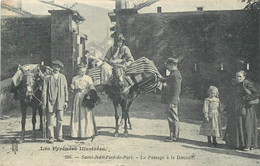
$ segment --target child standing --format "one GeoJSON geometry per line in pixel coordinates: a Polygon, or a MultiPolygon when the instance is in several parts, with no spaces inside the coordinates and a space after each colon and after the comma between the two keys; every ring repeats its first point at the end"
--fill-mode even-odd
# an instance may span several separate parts
{"type": "Polygon", "coordinates": [[[219,97],[218,99],[219,93],[217,87],[213,86],[210,86],[208,91],[209,97],[205,99],[203,109],[204,119],[201,125],[200,132],[201,135],[204,135],[208,137],[208,146],[212,147],[217,147],[218,144],[216,140],[216,137],[220,137],[222,133],[221,128],[221,117],[219,112],[220,110],[220,102],[219,97]],[[213,138],[213,142],[212,144],[211,137],[213,138]]]}

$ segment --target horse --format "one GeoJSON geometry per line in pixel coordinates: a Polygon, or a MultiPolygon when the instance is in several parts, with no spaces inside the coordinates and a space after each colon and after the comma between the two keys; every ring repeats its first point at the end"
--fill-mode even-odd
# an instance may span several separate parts
{"type": "Polygon", "coordinates": [[[143,57],[136,60],[131,64],[125,68],[123,68],[119,65],[106,61],[112,68],[112,75],[105,77],[109,79],[104,82],[102,75],[102,66],[94,68],[87,70],[87,74],[91,77],[98,91],[105,92],[112,101],[115,111],[115,119],[116,123],[115,128],[115,137],[119,136],[119,127],[123,122],[124,119],[124,135],[128,137],[127,124],[129,125],[129,129],[132,129],[132,125],[130,121],[129,112],[130,107],[133,102],[138,96],[141,93],[149,94],[157,90],[161,90],[162,86],[162,81],[165,79],[160,73],[153,62],[146,58],[143,57]],[[122,111],[122,117],[119,126],[118,121],[119,122],[118,110],[120,104],[122,111]]]}
{"type": "Polygon", "coordinates": [[[27,108],[29,105],[32,109],[32,115],[33,133],[32,140],[35,141],[36,139],[36,132],[35,128],[36,120],[36,114],[37,110],[39,111],[40,121],[40,129],[42,132],[44,127],[43,124],[43,118],[42,120],[43,115],[43,111],[41,105],[42,88],[43,82],[43,77],[44,77],[40,69],[40,68],[39,64],[35,69],[29,69],[27,70],[23,68],[20,64],[18,69],[20,69],[22,73],[22,78],[19,84],[15,87],[13,82],[11,86],[11,91],[15,93],[15,98],[19,101],[22,115],[22,119],[21,124],[22,127],[21,138],[19,142],[22,143],[24,142],[25,129],[26,117],[27,108]]]}
{"type": "MultiPolygon", "coordinates": [[[[117,137],[119,136],[119,126],[118,121],[119,123],[118,109],[120,104],[122,111],[122,118],[124,121],[124,136],[128,137],[128,128],[127,123],[129,126],[130,131],[132,129],[132,125],[130,121],[129,112],[130,107],[135,99],[141,92],[145,91],[145,88],[149,87],[151,82],[152,83],[158,81],[157,75],[153,73],[142,73],[148,75],[147,79],[137,83],[137,81],[133,86],[129,86],[128,80],[123,69],[120,67],[113,67],[112,73],[113,73],[110,81],[109,84],[105,85],[104,90],[108,96],[113,102],[113,104],[115,111],[115,118],[116,124],[114,133],[116,138],[117,137]]],[[[154,89],[154,87],[151,88],[154,89]]]]}

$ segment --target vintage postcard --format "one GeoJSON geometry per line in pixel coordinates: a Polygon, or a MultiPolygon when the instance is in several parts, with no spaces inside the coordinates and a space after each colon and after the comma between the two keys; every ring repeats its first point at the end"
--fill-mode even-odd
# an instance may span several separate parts
{"type": "Polygon", "coordinates": [[[237,165],[260,165],[260,106],[259,102],[260,92],[259,21],[260,2],[256,0],[1,0],[1,88],[0,129],[0,166],[30,166],[34,165],[45,166],[87,165],[94,166],[153,166],[194,165],[198,166],[237,165]]]}

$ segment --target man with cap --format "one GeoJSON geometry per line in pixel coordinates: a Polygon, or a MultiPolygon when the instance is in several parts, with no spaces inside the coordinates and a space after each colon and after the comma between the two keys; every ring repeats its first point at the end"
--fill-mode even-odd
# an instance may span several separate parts
{"type": "Polygon", "coordinates": [[[68,90],[67,81],[64,75],[60,73],[61,68],[65,67],[64,66],[61,61],[55,60],[53,61],[52,62],[53,72],[45,77],[44,82],[43,88],[42,105],[43,109],[47,109],[47,125],[49,137],[49,143],[53,143],[54,141],[54,127],[55,115],[56,117],[56,137],[58,142],[62,142],[64,141],[62,137],[62,128],[63,112],[68,106],[67,101],[68,103],[68,90]]]}
{"type": "Polygon", "coordinates": [[[178,140],[179,136],[179,123],[178,112],[179,96],[181,91],[181,87],[182,77],[177,67],[178,61],[178,59],[174,58],[168,58],[167,63],[167,68],[170,72],[170,74],[166,80],[164,84],[164,89],[162,93],[161,100],[162,104],[163,103],[166,110],[169,125],[170,133],[170,137],[164,141],[167,142],[173,142],[178,140]]]}

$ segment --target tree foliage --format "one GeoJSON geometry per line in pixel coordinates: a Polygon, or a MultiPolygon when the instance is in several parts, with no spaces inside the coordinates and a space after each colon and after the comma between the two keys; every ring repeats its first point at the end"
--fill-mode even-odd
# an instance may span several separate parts
{"type": "Polygon", "coordinates": [[[259,0],[242,0],[242,2],[246,2],[247,4],[245,8],[243,9],[248,10],[260,10],[260,4],[259,0]]]}

